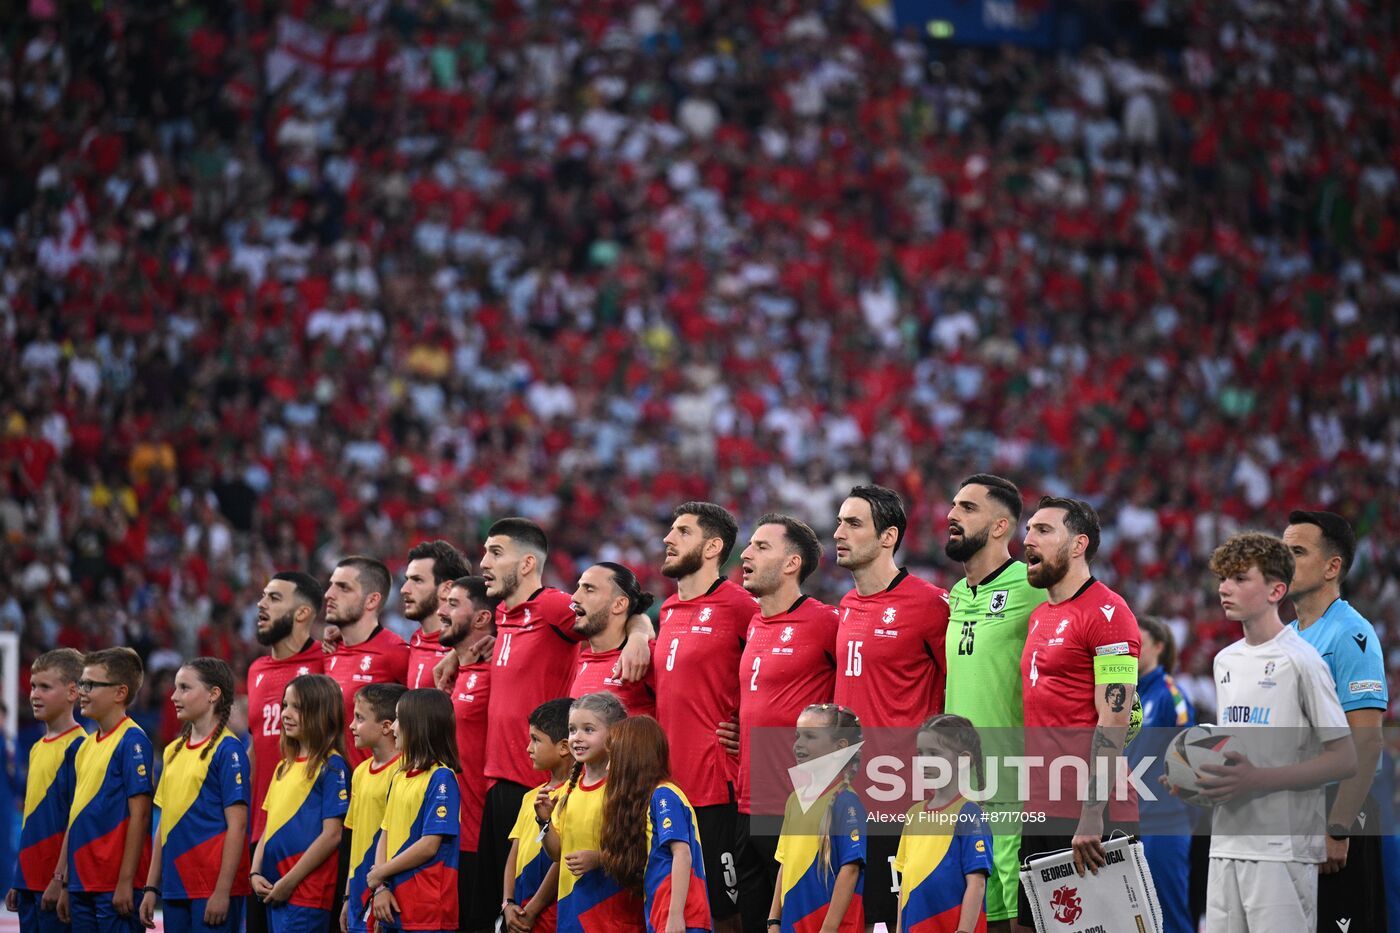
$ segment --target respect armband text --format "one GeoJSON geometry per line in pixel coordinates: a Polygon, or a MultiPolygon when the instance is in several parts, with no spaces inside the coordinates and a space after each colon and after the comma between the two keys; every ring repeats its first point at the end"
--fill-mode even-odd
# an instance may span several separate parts
{"type": "Polygon", "coordinates": [[[1110,684],[1136,684],[1138,680],[1138,659],[1130,655],[1123,654],[1119,655],[1098,655],[1093,660],[1095,685],[1110,684]]]}

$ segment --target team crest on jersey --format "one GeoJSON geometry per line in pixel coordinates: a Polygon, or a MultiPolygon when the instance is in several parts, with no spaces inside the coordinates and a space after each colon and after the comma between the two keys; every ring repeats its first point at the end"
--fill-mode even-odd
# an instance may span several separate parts
{"type": "Polygon", "coordinates": [[[712,616],[713,612],[712,607],[704,607],[701,611],[698,618],[699,622],[704,623],[708,622],[712,616]]]}
{"type": "Polygon", "coordinates": [[[1001,613],[1005,608],[1008,600],[1009,590],[999,590],[994,592],[991,596],[989,604],[989,612],[994,613],[1001,613]]]}
{"type": "Polygon", "coordinates": [[[882,617],[882,622],[885,626],[894,623],[896,615],[896,607],[885,607],[882,617]]]}
{"type": "Polygon", "coordinates": [[[528,628],[530,626],[532,614],[531,609],[527,608],[524,611],[522,627],[528,628]]]}
{"type": "Polygon", "coordinates": [[[309,674],[309,668],[305,666],[298,667],[297,674],[299,676],[304,676],[309,674]]]}
{"type": "Polygon", "coordinates": [[[1056,628],[1055,635],[1057,636],[1061,636],[1070,623],[1070,619],[1066,618],[1061,620],[1056,628]]]}
{"type": "Polygon", "coordinates": [[[372,663],[372,657],[367,655],[361,661],[359,666],[361,671],[366,672],[370,670],[372,663]]]}
{"type": "Polygon", "coordinates": [[[669,829],[673,826],[673,821],[668,817],[663,819],[662,826],[663,829],[669,829]]]}
{"type": "Polygon", "coordinates": [[[235,783],[239,785],[243,784],[243,777],[241,772],[237,772],[235,775],[235,783]]]}
{"type": "Polygon", "coordinates": [[[1264,670],[1265,677],[1270,677],[1276,669],[1276,664],[1273,660],[1266,663],[1264,670]]]}
{"type": "Polygon", "coordinates": [[[785,626],[780,635],[780,641],[785,643],[790,641],[793,638],[794,630],[792,626],[785,626]]]}
{"type": "Polygon", "coordinates": [[[478,673],[474,672],[469,675],[465,686],[467,690],[474,690],[478,680],[478,673]]]}

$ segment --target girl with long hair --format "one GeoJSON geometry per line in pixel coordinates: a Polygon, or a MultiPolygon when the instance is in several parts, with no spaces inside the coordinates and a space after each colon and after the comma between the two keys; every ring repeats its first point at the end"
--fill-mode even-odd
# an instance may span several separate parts
{"type": "MultiPolygon", "coordinates": [[[[859,758],[855,755],[829,786],[797,789],[788,799],[776,854],[779,867],[770,914],[770,925],[779,924],[782,933],[820,928],[848,933],[864,933],[863,884],[866,855],[865,808],[851,787],[850,779],[859,758]]],[[[861,744],[862,732],[858,718],[849,708],[827,703],[808,706],[797,719],[793,752],[798,764],[861,744]]]]}
{"type": "Polygon", "coordinates": [[[557,907],[557,930],[561,933],[628,933],[643,930],[642,901],[636,892],[619,884],[603,867],[601,845],[610,763],[608,736],[627,717],[627,711],[615,694],[598,692],[585,695],[573,701],[569,716],[569,744],[575,761],[567,787],[556,803],[555,797],[543,788],[536,794],[536,815],[543,825],[545,853],[560,864],[557,907]]]}
{"type": "Polygon", "coordinates": [[[383,930],[456,930],[458,922],[458,874],[460,822],[460,790],[456,775],[461,771],[455,737],[452,699],[438,689],[410,689],[399,699],[393,727],[400,754],[400,768],[391,781],[382,832],[378,840],[374,867],[369,873],[366,884],[373,893],[373,912],[383,930]]]}
{"type": "Polygon", "coordinates": [[[231,933],[241,930],[245,897],[249,892],[245,836],[248,822],[249,772],[243,744],[226,728],[235,697],[234,677],[229,665],[220,659],[203,657],[190,660],[176,672],[171,699],[182,728],[180,735],[165,749],[163,774],[152,803],[162,813],[138,916],[147,928],[153,927],[157,897],[164,899],[164,923],[171,933],[180,933],[201,927],[231,933]],[[190,855],[196,852],[219,855],[218,859],[190,855]]]}
{"type": "Polygon", "coordinates": [[[901,878],[896,933],[918,930],[933,933],[986,933],[986,882],[993,869],[993,841],[981,806],[962,796],[964,786],[985,786],[984,765],[981,737],[969,719],[955,714],[939,714],[925,721],[916,735],[916,750],[921,759],[943,760],[949,778],[929,799],[916,802],[907,814],[894,865],[901,878]]]}
{"type": "Polygon", "coordinates": [[[623,721],[611,730],[608,739],[609,769],[601,847],[603,868],[624,888],[643,892],[644,919],[648,933],[698,933],[712,929],[697,822],[689,801],[670,778],[668,741],[658,722],[650,716],[637,716],[623,721]]]}
{"type": "Polygon", "coordinates": [[[296,933],[328,927],[335,896],[338,854],[349,797],[349,773],[345,755],[344,703],[339,685],[327,675],[311,674],[295,677],[285,688],[282,704],[281,758],[265,798],[266,827],[253,855],[250,877],[254,894],[266,905],[270,933],[296,933]]]}

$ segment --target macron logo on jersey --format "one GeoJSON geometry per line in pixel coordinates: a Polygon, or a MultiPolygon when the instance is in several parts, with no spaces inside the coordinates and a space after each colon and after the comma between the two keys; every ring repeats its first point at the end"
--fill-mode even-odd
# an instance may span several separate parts
{"type": "Polygon", "coordinates": [[[1105,605],[1100,607],[1107,621],[1111,622],[1116,609],[1116,607],[1109,605],[1105,605]]]}
{"type": "Polygon", "coordinates": [[[260,686],[262,682],[265,675],[263,673],[259,673],[256,678],[254,686],[256,687],[260,686]]]}
{"type": "Polygon", "coordinates": [[[1357,633],[1352,636],[1358,647],[1361,652],[1365,653],[1367,646],[1368,639],[1365,634],[1357,633]]]}

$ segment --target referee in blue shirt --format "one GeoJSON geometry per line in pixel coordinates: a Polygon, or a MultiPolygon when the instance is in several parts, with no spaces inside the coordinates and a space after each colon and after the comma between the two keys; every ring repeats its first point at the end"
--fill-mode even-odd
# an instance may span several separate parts
{"type": "Polygon", "coordinates": [[[1341,585],[1354,559],[1356,536],[1346,519],[1328,511],[1292,511],[1283,538],[1295,558],[1295,575],[1290,593],[1298,618],[1292,624],[1326,661],[1336,683],[1339,699],[1351,728],[1357,756],[1357,774],[1328,789],[1327,860],[1320,868],[1317,919],[1319,932],[1386,930],[1381,837],[1384,833],[1377,805],[1370,793],[1380,757],[1382,718],[1389,704],[1383,653],[1373,626],[1341,597],[1341,585]]]}

